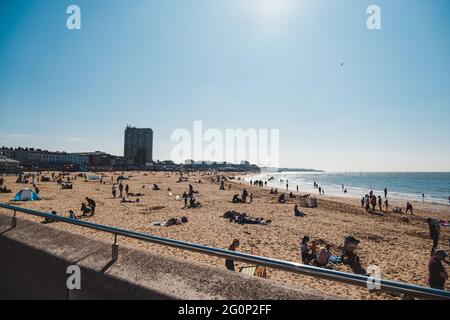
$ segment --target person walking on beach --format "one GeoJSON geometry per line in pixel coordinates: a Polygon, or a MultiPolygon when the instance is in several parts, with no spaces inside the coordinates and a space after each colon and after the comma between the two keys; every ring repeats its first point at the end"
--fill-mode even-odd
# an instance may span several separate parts
{"type": "Polygon", "coordinates": [[[125,187],[125,192],[128,198],[129,194],[129,186],[128,183],[125,187]]]}
{"type": "Polygon", "coordinates": [[[388,199],[386,199],[384,203],[386,212],[388,212],[389,202],[388,204],[388,199]]]}
{"type": "Polygon", "coordinates": [[[413,207],[411,203],[409,202],[407,202],[406,209],[406,214],[407,214],[409,210],[411,213],[411,215],[415,215],[413,213],[413,207]]]}
{"type": "Polygon", "coordinates": [[[438,220],[431,218],[427,218],[427,222],[429,227],[429,231],[430,239],[432,239],[433,243],[433,246],[431,252],[433,253],[436,248],[437,248],[439,239],[440,231],[440,225],[438,220]]]}
{"type": "MultiPolygon", "coordinates": [[[[230,259],[226,259],[225,264],[226,268],[230,271],[235,271],[235,269],[234,260],[230,259]]],[[[235,250],[239,247],[240,243],[238,239],[234,239],[232,243],[229,247],[228,250],[233,251],[237,251],[235,250]]]]}
{"type": "Polygon", "coordinates": [[[122,198],[123,196],[123,190],[124,188],[122,182],[119,183],[119,188],[120,196],[118,197],[122,198]]]}
{"type": "Polygon", "coordinates": [[[387,199],[387,195],[388,191],[386,187],[384,190],[385,199],[386,197],[387,199]]]}
{"type": "Polygon", "coordinates": [[[436,289],[445,290],[445,283],[448,278],[448,275],[442,263],[446,259],[447,255],[445,251],[441,249],[437,249],[434,253],[430,258],[428,266],[429,273],[428,278],[428,283],[430,287],[436,289]]]}
{"type": "Polygon", "coordinates": [[[112,194],[115,199],[116,197],[116,192],[117,192],[116,188],[116,184],[113,184],[112,189],[112,194]]]}

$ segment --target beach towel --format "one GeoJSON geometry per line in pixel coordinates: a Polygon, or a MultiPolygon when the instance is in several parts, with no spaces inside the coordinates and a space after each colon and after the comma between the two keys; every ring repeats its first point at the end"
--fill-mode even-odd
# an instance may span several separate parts
{"type": "Polygon", "coordinates": [[[338,264],[342,262],[342,260],[340,256],[332,256],[329,258],[329,262],[333,264],[338,264]]]}

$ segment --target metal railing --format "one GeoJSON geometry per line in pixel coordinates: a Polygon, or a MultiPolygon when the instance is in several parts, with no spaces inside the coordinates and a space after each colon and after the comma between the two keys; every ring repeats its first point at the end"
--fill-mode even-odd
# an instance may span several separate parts
{"type": "Polygon", "coordinates": [[[343,272],[292,262],[258,256],[195,244],[177,240],[122,229],[66,217],[0,203],[0,208],[10,210],[14,212],[12,226],[16,228],[16,212],[19,212],[52,220],[96,230],[108,233],[114,235],[115,241],[113,248],[113,258],[117,258],[117,237],[120,236],[177,248],[196,252],[217,257],[230,259],[242,262],[249,263],[304,275],[368,288],[368,283],[377,283],[380,287],[375,291],[402,294],[408,297],[413,297],[429,299],[450,299],[450,292],[396,281],[380,279],[361,275],[343,272]]]}

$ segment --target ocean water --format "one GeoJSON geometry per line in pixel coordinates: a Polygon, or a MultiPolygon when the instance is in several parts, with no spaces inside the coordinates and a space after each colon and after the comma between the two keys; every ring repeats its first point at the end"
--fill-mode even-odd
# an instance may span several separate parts
{"type": "Polygon", "coordinates": [[[276,187],[280,190],[285,190],[286,180],[288,181],[290,190],[295,191],[297,184],[301,192],[319,193],[313,186],[314,181],[325,190],[325,195],[330,195],[359,198],[373,190],[376,195],[384,195],[383,191],[385,187],[388,189],[388,197],[398,199],[422,201],[449,204],[450,188],[450,172],[440,173],[423,173],[413,172],[385,173],[381,172],[377,173],[340,173],[324,172],[318,173],[308,172],[304,173],[292,172],[272,173],[274,172],[265,172],[251,177],[246,177],[245,180],[256,179],[266,180],[270,177],[275,178],[267,184],[272,187],[276,187]],[[347,195],[342,191],[342,183],[347,190],[347,195]]]}

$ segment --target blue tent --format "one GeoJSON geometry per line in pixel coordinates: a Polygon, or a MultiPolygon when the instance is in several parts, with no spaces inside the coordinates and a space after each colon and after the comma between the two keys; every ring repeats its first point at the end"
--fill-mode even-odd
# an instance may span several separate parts
{"type": "Polygon", "coordinates": [[[17,193],[13,200],[14,201],[33,201],[40,200],[40,197],[33,191],[29,189],[23,189],[17,193]]]}

